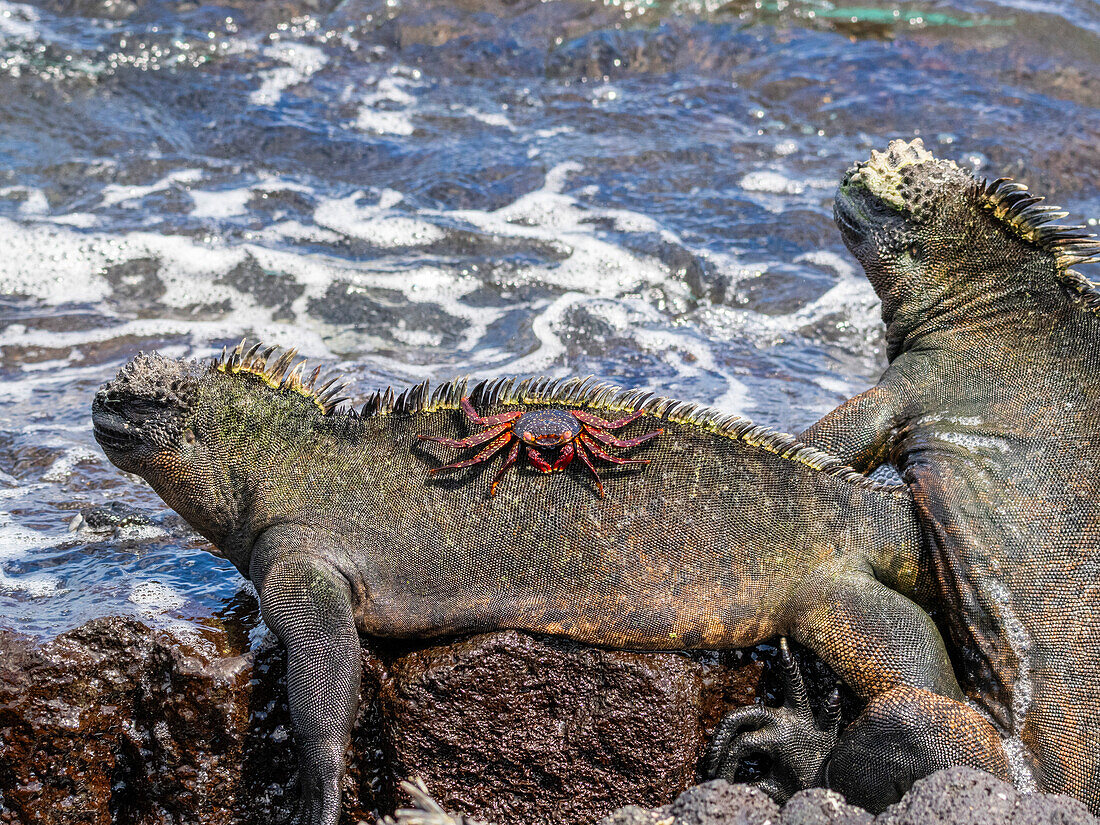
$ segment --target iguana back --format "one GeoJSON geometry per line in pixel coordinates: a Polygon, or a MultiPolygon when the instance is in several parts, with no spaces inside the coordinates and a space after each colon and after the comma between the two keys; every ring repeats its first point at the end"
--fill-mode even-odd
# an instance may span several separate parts
{"type": "Polygon", "coordinates": [[[420,636],[504,627],[547,632],[616,647],[665,648],[746,646],[788,631],[778,609],[799,586],[801,575],[843,554],[868,560],[895,588],[912,595],[917,587],[918,538],[908,497],[896,487],[875,483],[788,437],[703,408],[573,382],[526,384],[505,381],[479,386],[471,400],[482,415],[554,405],[611,416],[642,408],[649,413],[630,427],[638,433],[660,425],[663,434],[630,454],[650,461],[648,467],[601,471],[606,495],[600,499],[590,476],[577,466],[549,475],[522,464],[489,496],[492,473],[473,468],[457,476],[429,476],[428,469],[450,461],[453,451],[421,440],[420,435],[457,437],[470,431],[458,401],[468,392],[464,381],[444,385],[429,399],[425,390],[362,417],[328,419],[318,415],[311,434],[296,440],[267,472],[282,485],[270,494],[291,511],[285,517],[332,529],[348,577],[363,582],[367,593],[356,607],[362,632],[385,636],[420,636]]]}

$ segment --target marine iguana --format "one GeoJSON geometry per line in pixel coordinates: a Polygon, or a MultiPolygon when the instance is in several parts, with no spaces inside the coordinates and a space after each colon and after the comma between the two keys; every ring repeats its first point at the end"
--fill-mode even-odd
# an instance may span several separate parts
{"type": "MultiPolygon", "coordinates": [[[[92,407],[96,438],[116,466],[139,475],[257,586],[263,618],[288,649],[288,691],[299,756],[302,792],[295,822],[332,825],[338,821],[340,785],[359,686],[359,635],[405,639],[509,628],[559,635],[598,645],[654,650],[745,646],[788,635],[816,651],[868,704],[842,736],[831,764],[884,763],[894,747],[918,755],[920,773],[957,763],[1007,774],[994,728],[964,706],[940,634],[917,603],[929,587],[912,499],[906,491],[867,479],[826,454],[747,421],[669,399],[573,380],[503,380],[468,388],[464,380],[373,395],[359,411],[337,410],[334,385],[315,390],[290,351],[279,356],[242,345],[211,365],[140,354],[97,392],[92,407]],[[428,473],[453,458],[453,449],[422,437],[474,442],[467,407],[486,418],[523,410],[570,410],[572,421],[634,417],[617,435],[663,431],[631,451],[634,460],[651,460],[644,469],[601,471],[604,499],[581,461],[552,474],[517,463],[490,497],[494,464],[483,462],[454,477],[428,473]],[[924,715],[915,721],[903,714],[914,706],[924,715]],[[898,728],[914,733],[905,740],[889,733],[898,728]]],[[[816,721],[792,670],[789,702],[804,720],[772,785],[795,790],[816,780],[822,747],[835,743],[835,704],[816,721]]],[[[869,803],[896,796],[894,775],[865,783],[860,770],[847,789],[869,803]]]]}
{"type": "Polygon", "coordinates": [[[912,492],[927,541],[935,602],[950,635],[953,662],[967,693],[1023,751],[1028,767],[1043,790],[1072,794],[1100,813],[1100,295],[1073,266],[1096,261],[1100,246],[1080,228],[1055,225],[1065,214],[1010,180],[981,181],[952,162],[935,159],[919,141],[897,142],[847,171],[835,197],[835,217],[846,245],[860,262],[882,303],[890,364],[877,385],[841,405],[802,434],[801,440],[863,470],[890,460],[912,492]]]}

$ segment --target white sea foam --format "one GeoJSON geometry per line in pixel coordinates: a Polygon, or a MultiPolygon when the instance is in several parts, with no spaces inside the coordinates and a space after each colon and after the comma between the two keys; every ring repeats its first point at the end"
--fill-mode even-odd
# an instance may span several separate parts
{"type": "Polygon", "coordinates": [[[68,214],[52,216],[48,218],[51,223],[79,228],[91,228],[99,225],[99,217],[90,213],[68,213],[68,214]]]}
{"type": "Polygon", "coordinates": [[[796,178],[775,170],[764,169],[751,171],[740,179],[739,184],[744,191],[758,193],[753,200],[772,213],[781,214],[789,210],[793,205],[801,203],[812,204],[819,199],[822,192],[833,188],[836,184],[832,179],[802,177],[796,178]]]}
{"type": "Polygon", "coordinates": [[[314,213],[314,219],[318,225],[335,231],[349,237],[357,238],[381,247],[403,247],[427,245],[444,238],[443,232],[432,224],[418,219],[395,213],[391,210],[402,198],[401,194],[387,189],[376,205],[358,205],[366,195],[361,191],[339,200],[330,200],[321,204],[314,213]]]}
{"type": "Polygon", "coordinates": [[[369,132],[402,136],[411,135],[414,131],[411,115],[417,100],[410,90],[418,87],[419,72],[415,70],[404,70],[397,67],[375,81],[373,88],[360,97],[361,106],[358,112],[355,124],[358,129],[369,132]]]}
{"type": "Polygon", "coordinates": [[[76,301],[91,302],[102,300],[108,293],[107,283],[93,274],[106,262],[107,257],[101,245],[75,234],[71,230],[41,224],[27,225],[0,217],[0,242],[5,252],[0,258],[0,293],[25,295],[36,298],[50,305],[76,301]]]}
{"type": "Polygon", "coordinates": [[[478,121],[491,126],[505,128],[515,132],[515,127],[509,118],[502,112],[485,112],[469,107],[458,107],[458,111],[478,121]]]}
{"type": "Polygon", "coordinates": [[[400,111],[380,111],[370,107],[362,107],[356,119],[356,127],[367,132],[404,136],[411,135],[415,128],[406,112],[400,111]]]}
{"type": "Polygon", "coordinates": [[[188,601],[186,597],[174,589],[157,581],[144,581],[133,586],[129,592],[128,600],[137,606],[140,612],[151,615],[156,615],[178,610],[184,606],[188,601]]]}
{"type": "Polygon", "coordinates": [[[340,242],[343,236],[339,233],[313,225],[307,225],[295,220],[286,220],[275,223],[264,229],[249,234],[249,239],[257,242],[306,241],[317,243],[335,244],[340,242]]]}
{"type": "Polygon", "coordinates": [[[544,267],[516,273],[517,280],[537,281],[590,295],[615,296],[649,285],[664,284],[667,288],[686,292],[674,283],[667,283],[667,268],[658,261],[633,254],[612,241],[600,237],[590,223],[593,218],[612,218],[618,225],[639,231],[656,231],[660,226],[647,216],[622,210],[586,208],[564,192],[569,176],[582,168],[577,163],[563,163],[548,171],[544,186],[495,211],[456,210],[445,214],[451,219],[459,219],[496,237],[519,237],[546,242],[568,252],[567,257],[552,267],[544,267]]]}
{"type": "Polygon", "coordinates": [[[34,8],[26,4],[7,2],[0,2],[0,43],[4,40],[34,40],[38,35],[37,25],[40,20],[40,15],[34,8]]]}
{"type": "Polygon", "coordinates": [[[50,210],[49,204],[44,192],[40,189],[36,188],[30,188],[26,189],[27,197],[20,206],[19,211],[20,216],[30,217],[34,216],[47,215],[50,210]]]}
{"type": "Polygon", "coordinates": [[[777,172],[766,170],[758,170],[743,176],[739,182],[740,187],[748,191],[754,191],[785,194],[800,194],[805,191],[805,184],[787,177],[777,172]]]}
{"type": "MultiPolygon", "coordinates": [[[[847,279],[855,279],[859,277],[854,266],[849,260],[830,250],[814,250],[802,254],[794,258],[794,262],[799,263],[806,262],[830,268],[842,278],[847,279]]],[[[870,289],[870,285],[867,281],[868,289],[870,289]]]]}
{"type": "Polygon", "coordinates": [[[264,48],[263,52],[266,57],[283,62],[286,65],[259,72],[260,86],[250,94],[249,101],[253,106],[273,106],[278,104],[284,91],[307,80],[326,65],[328,58],[324,51],[318,47],[296,42],[277,42],[264,48]]]}
{"type": "Polygon", "coordinates": [[[60,482],[69,478],[77,464],[87,461],[100,462],[102,458],[100,452],[84,446],[69,447],[59,458],[58,457],[41,477],[43,481],[52,482],[60,482]]]}
{"type": "Polygon", "coordinates": [[[154,183],[146,185],[132,185],[110,184],[103,187],[100,193],[100,208],[109,207],[117,204],[129,208],[138,207],[138,201],[151,194],[168,190],[176,186],[183,186],[200,181],[203,177],[200,169],[183,169],[174,171],[154,183]]]}
{"type": "MultiPolygon", "coordinates": [[[[724,371],[715,365],[707,344],[688,328],[671,336],[658,332],[668,320],[654,309],[646,290],[660,287],[664,301],[685,302],[688,290],[659,260],[629,251],[600,228],[610,222],[619,233],[651,233],[671,244],[680,240],[649,216],[627,210],[588,206],[565,190],[580,166],[569,162],[550,169],[543,186],[496,210],[405,210],[403,196],[394,190],[317,199],[312,225],[288,220],[248,235],[249,243],[144,232],[110,235],[21,222],[0,221],[0,238],[10,237],[10,246],[27,252],[17,264],[0,262],[0,285],[49,301],[100,300],[111,292],[103,273],[106,266],[139,258],[155,259],[165,289],[160,301],[179,310],[214,304],[229,308],[215,316],[119,319],[115,324],[63,331],[10,326],[0,332],[0,343],[60,349],[123,337],[187,336],[193,348],[248,331],[274,343],[292,344],[313,357],[331,357],[325,338],[340,341],[346,334],[306,320],[311,302],[325,297],[335,281],[351,292],[375,289],[398,290],[415,303],[429,302],[463,323],[452,356],[476,363],[479,374],[561,371],[565,366],[566,315],[576,306],[611,322],[642,351],[668,362],[678,375],[708,374],[713,384],[724,371]],[[467,303],[465,298],[484,284],[480,274],[447,266],[427,265],[393,268],[385,258],[361,261],[293,248],[298,240],[334,244],[344,237],[365,240],[403,261],[403,249],[443,240],[453,226],[494,237],[529,240],[556,251],[552,260],[508,270],[509,285],[540,284],[563,290],[557,297],[530,304],[530,330],[538,345],[521,354],[485,344],[487,332],[509,308],[467,303]],[[248,257],[263,269],[284,274],[304,287],[292,306],[299,320],[273,320],[272,310],[219,279],[248,257]],[[31,275],[51,270],[45,249],[63,265],[52,281],[31,275]]],[[[190,189],[196,204],[192,217],[217,218],[246,212],[251,192],[309,188],[291,181],[262,177],[247,186],[225,191],[190,189]]],[[[189,169],[180,171],[146,187],[117,188],[102,199],[107,206],[177,185],[198,183],[189,169]]],[[[429,348],[442,342],[438,332],[397,325],[386,333],[409,346],[429,348]]],[[[740,382],[724,376],[723,406],[733,409],[745,404],[746,390],[740,382]]],[[[376,367],[392,374],[413,374],[411,365],[379,356],[371,357],[376,367]]]]}
{"type": "MultiPolygon", "coordinates": [[[[559,373],[567,369],[566,337],[573,335],[568,315],[579,308],[609,324],[639,351],[666,363],[681,378],[704,376],[703,385],[723,387],[713,399],[729,412],[740,412],[748,405],[748,388],[714,360],[715,342],[698,334],[708,323],[668,329],[667,311],[688,300],[687,287],[660,260],[631,251],[604,229],[610,221],[615,233],[648,233],[674,245],[681,240],[652,217],[629,210],[586,205],[567,189],[580,165],[566,162],[549,170],[543,186],[496,210],[406,210],[403,194],[389,189],[371,193],[361,191],[335,198],[316,197],[312,224],[285,220],[248,235],[246,243],[145,232],[112,235],[71,230],[35,222],[0,221],[0,238],[10,237],[10,246],[28,251],[18,264],[0,262],[0,285],[49,301],[100,300],[112,291],[102,274],[107,266],[139,258],[156,259],[164,293],[159,300],[179,311],[210,305],[223,307],[215,317],[203,310],[193,317],[133,318],[81,330],[26,329],[14,324],[0,331],[0,344],[76,349],[88,343],[127,337],[139,339],[183,335],[200,351],[207,341],[236,337],[247,331],[271,342],[295,346],[311,357],[332,357],[326,342],[357,348],[366,345],[368,334],[332,329],[310,318],[312,302],[326,298],[333,283],[341,282],[350,293],[375,289],[398,290],[414,303],[429,303],[459,321],[458,340],[441,364],[467,363],[480,374],[559,373]],[[481,273],[432,264],[409,267],[404,249],[441,241],[454,227],[495,237],[532,241],[556,251],[552,259],[508,270],[509,289],[530,283],[562,290],[557,296],[529,304],[529,330],[536,346],[520,353],[486,343],[488,333],[510,308],[466,301],[484,282],[481,273]],[[290,307],[297,318],[274,320],[272,310],[220,279],[250,256],[261,268],[293,279],[304,289],[290,307]],[[364,261],[295,248],[297,241],[336,245],[343,238],[359,239],[387,251],[382,257],[364,261]],[[61,264],[52,281],[29,274],[50,271],[46,250],[61,264]],[[661,289],[662,310],[656,311],[651,289],[661,289]]],[[[144,187],[107,187],[102,206],[125,203],[174,186],[187,186],[196,205],[191,217],[215,220],[247,213],[253,192],[288,190],[316,194],[300,183],[262,175],[246,186],[225,190],[199,189],[195,172],[185,168],[144,187]]],[[[830,252],[805,255],[805,263],[832,268],[841,276],[836,287],[797,314],[777,319],[741,311],[740,330],[768,336],[797,328],[869,291],[864,282],[850,278],[851,267],[830,252]]],[[[443,343],[438,331],[397,324],[383,332],[408,346],[427,349],[443,343]]],[[[422,378],[413,365],[376,353],[370,361],[382,373],[422,378]]],[[[402,105],[415,103],[401,77],[383,87],[388,97],[402,105]]],[[[740,265],[734,257],[711,253],[706,256],[719,267],[740,265]]]]}
{"type": "MultiPolygon", "coordinates": [[[[31,530],[15,523],[10,515],[0,510],[0,591],[9,592],[21,592],[33,598],[39,598],[54,595],[62,591],[60,577],[44,574],[39,574],[24,576],[12,576],[4,572],[3,565],[5,560],[20,558],[32,550],[48,547],[54,543],[49,535],[31,530]]],[[[20,491],[12,491],[23,495],[28,491],[25,487],[20,491]]]]}
{"type": "Polygon", "coordinates": [[[252,196],[252,188],[238,188],[223,190],[196,190],[192,189],[189,193],[194,203],[194,207],[190,213],[191,217],[200,219],[205,218],[223,219],[247,214],[247,205],[252,196]]]}

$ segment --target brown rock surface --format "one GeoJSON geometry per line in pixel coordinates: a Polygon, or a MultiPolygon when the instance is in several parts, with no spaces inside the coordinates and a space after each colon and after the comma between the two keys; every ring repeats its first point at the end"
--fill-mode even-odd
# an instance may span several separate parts
{"type": "MultiPolygon", "coordinates": [[[[423,649],[364,651],[364,698],[353,739],[344,822],[373,821],[375,811],[393,810],[398,780],[411,773],[423,774],[434,794],[446,805],[499,823],[590,822],[629,802],[651,806],[668,803],[693,782],[698,759],[711,728],[726,707],[748,701],[758,692],[762,667],[746,654],[651,654],[598,650],[563,641],[504,631],[423,649]]],[[[283,655],[270,637],[251,652],[241,634],[211,627],[189,642],[131,619],[98,619],[44,644],[0,631],[0,823],[49,824],[267,823],[282,809],[293,782],[293,753],[283,680],[283,655]]]]}

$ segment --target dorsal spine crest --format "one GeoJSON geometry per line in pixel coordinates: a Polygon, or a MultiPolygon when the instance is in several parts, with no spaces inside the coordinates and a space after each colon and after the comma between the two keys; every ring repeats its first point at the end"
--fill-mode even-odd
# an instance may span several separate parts
{"type": "Polygon", "coordinates": [[[234,349],[228,352],[223,348],[221,355],[212,362],[211,369],[229,375],[250,375],[261,380],[271,388],[281,392],[295,394],[309,401],[317,407],[323,415],[330,415],[345,398],[340,395],[346,384],[337,376],[331,379],[318,389],[314,387],[321,371],[320,366],[316,367],[305,382],[302,377],[307,363],[306,358],[294,363],[297,353],[295,348],[284,350],[273,362],[269,363],[279,347],[273,346],[261,350],[262,345],[259,341],[246,349],[247,339],[243,339],[234,349]]]}
{"type": "MultiPolygon", "coordinates": [[[[448,381],[431,388],[428,380],[396,393],[391,387],[371,393],[359,409],[347,408],[342,413],[350,422],[390,415],[410,415],[460,409],[462,398],[468,396],[476,408],[485,409],[497,406],[566,406],[609,412],[632,412],[642,409],[654,418],[697,428],[716,436],[734,439],[867,489],[902,494],[905,486],[878,482],[852,469],[835,457],[803,444],[792,436],[732,414],[726,414],[702,405],[670,399],[642,389],[627,390],[589,377],[556,379],[544,377],[508,378],[481,381],[471,387],[467,376],[448,381]]],[[[332,415],[346,398],[342,394],[347,384],[337,375],[315,390],[314,386],[321,368],[314,369],[306,383],[301,379],[306,363],[305,358],[292,367],[298,350],[286,350],[272,361],[278,346],[262,350],[259,342],[248,349],[244,340],[232,350],[215,359],[210,369],[230,375],[246,375],[258,378],[271,388],[306,398],[325,416],[332,415]]]]}

